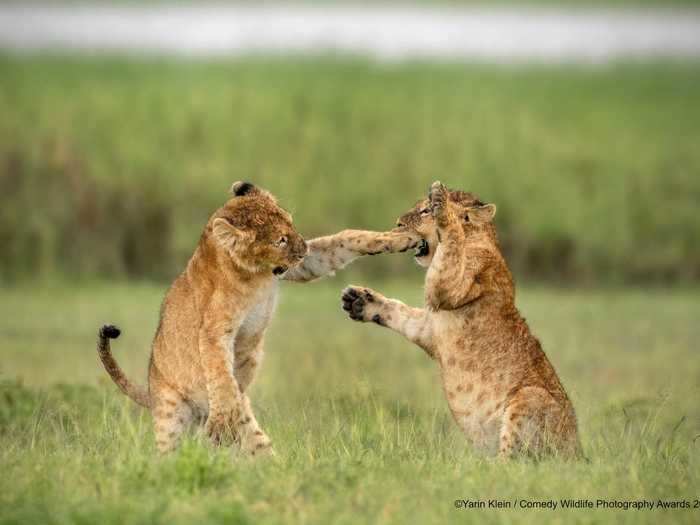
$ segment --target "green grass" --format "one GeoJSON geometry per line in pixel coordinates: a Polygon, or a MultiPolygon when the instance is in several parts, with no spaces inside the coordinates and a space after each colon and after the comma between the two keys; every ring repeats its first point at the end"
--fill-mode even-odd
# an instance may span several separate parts
{"type": "MultiPolygon", "coordinates": [[[[271,189],[293,213],[300,232],[310,237],[349,227],[387,228],[439,178],[453,187],[471,190],[498,205],[497,221],[505,250],[517,275],[588,282],[700,281],[700,223],[696,218],[700,189],[700,68],[697,63],[616,65],[608,67],[506,67],[453,64],[375,64],[353,59],[251,59],[236,61],[190,61],[0,57],[0,237],[0,278],[7,282],[43,275],[171,278],[190,255],[207,216],[224,201],[230,183],[244,178],[271,189]]],[[[402,268],[390,260],[374,267],[374,276],[394,274],[402,268]]]]}
{"type": "MultiPolygon", "coordinates": [[[[583,6],[604,7],[627,7],[648,6],[657,7],[698,6],[700,0],[383,0],[382,5],[388,4],[430,6],[486,6],[491,7],[495,5],[500,7],[523,6],[573,7],[578,8],[583,6]]],[[[50,0],[42,2],[43,4],[66,5],[76,4],[115,5],[144,4],[143,0],[50,0]]],[[[348,5],[372,5],[371,0],[297,0],[292,2],[278,2],[287,4],[327,6],[348,5]]],[[[195,4],[195,0],[146,0],[148,4],[162,5],[195,4]]],[[[218,4],[243,4],[250,3],[243,0],[219,0],[218,4]]],[[[19,4],[20,0],[0,0],[0,4],[19,4]]]]}
{"type": "MultiPolygon", "coordinates": [[[[94,350],[96,328],[104,322],[117,322],[125,331],[113,349],[133,379],[143,378],[164,287],[152,284],[25,287],[3,289],[0,305],[0,365],[3,379],[0,398],[0,523],[44,524],[51,523],[456,523],[697,523],[700,510],[609,511],[455,510],[454,499],[556,499],[562,498],[663,499],[697,499],[700,495],[700,411],[698,404],[700,313],[697,290],[650,290],[568,291],[527,287],[520,289],[519,304],[557,369],[576,406],[584,448],[590,462],[520,461],[504,464],[474,455],[454,426],[441,393],[438,370],[416,347],[373,325],[360,325],[345,319],[339,307],[339,289],[352,278],[346,274],[310,285],[284,284],[280,306],[267,341],[267,356],[252,395],[259,419],[276,444],[278,460],[252,462],[213,450],[193,435],[176,454],[160,460],[155,454],[149,417],[118,393],[103,371],[94,350]]],[[[419,273],[404,256],[395,263],[414,275],[413,284],[366,279],[361,282],[414,304],[420,304],[419,273]]]]}

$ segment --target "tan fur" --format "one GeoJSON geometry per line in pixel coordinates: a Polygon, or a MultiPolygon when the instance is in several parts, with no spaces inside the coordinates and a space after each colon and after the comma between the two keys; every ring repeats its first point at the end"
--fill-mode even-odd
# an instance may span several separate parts
{"type": "Polygon", "coordinates": [[[332,274],[361,256],[404,252],[415,247],[420,239],[419,235],[414,232],[404,231],[378,232],[355,230],[345,230],[336,234],[317,238],[308,241],[308,252],[302,263],[286,272],[281,279],[298,282],[304,282],[311,281],[324,276],[332,274]]]}
{"type": "Polygon", "coordinates": [[[183,431],[193,422],[203,422],[207,435],[216,443],[237,444],[250,455],[272,452],[270,440],[260,427],[252,411],[247,393],[262,360],[264,336],[276,304],[278,279],[274,274],[285,272],[280,278],[297,281],[308,281],[337,270],[361,255],[378,252],[401,251],[415,246],[419,236],[405,232],[382,233],[349,231],[310,241],[308,253],[306,243],[293,227],[291,217],[278,205],[270,194],[247,183],[237,183],[232,186],[234,197],[212,215],[184,272],[173,282],[163,302],[160,323],[153,342],[147,390],[129,381],[112,357],[109,339],[118,337],[119,329],[106,325],[99,333],[98,352],[107,371],[121,390],[138,403],[149,408],[153,415],[157,448],[163,453],[175,448],[183,431]]]}
{"type": "Polygon", "coordinates": [[[576,420],[573,407],[552,366],[515,306],[515,294],[512,276],[500,251],[492,221],[496,206],[483,204],[471,194],[458,191],[448,192],[440,183],[434,183],[429,196],[400,218],[397,231],[417,232],[426,241],[430,251],[418,258],[418,263],[428,267],[425,283],[425,309],[412,308],[367,288],[349,287],[343,291],[343,307],[354,320],[371,321],[397,331],[422,348],[440,364],[445,395],[456,422],[477,448],[506,457],[527,451],[536,454],[552,452],[568,457],[580,454],[576,420]]]}

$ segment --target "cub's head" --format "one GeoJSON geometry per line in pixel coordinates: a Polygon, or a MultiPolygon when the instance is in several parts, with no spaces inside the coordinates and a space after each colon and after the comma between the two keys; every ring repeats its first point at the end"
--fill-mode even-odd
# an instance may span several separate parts
{"type": "MultiPolygon", "coordinates": [[[[417,202],[416,205],[397,219],[397,229],[406,230],[417,233],[422,239],[415,251],[415,258],[419,265],[426,267],[430,266],[438,245],[438,236],[437,227],[432,214],[430,199],[426,198],[417,202]]],[[[448,205],[458,218],[467,236],[474,232],[486,230],[493,232],[492,220],[495,215],[496,209],[495,204],[484,204],[472,193],[456,190],[448,190],[448,205]]]]}
{"type": "Polygon", "coordinates": [[[211,220],[211,228],[212,236],[219,246],[228,252],[237,265],[252,273],[263,273],[270,272],[276,275],[281,275],[304,258],[307,248],[305,241],[293,227],[291,215],[279,206],[274,198],[270,193],[247,182],[235,182],[231,188],[232,198],[214,214],[211,220]]]}

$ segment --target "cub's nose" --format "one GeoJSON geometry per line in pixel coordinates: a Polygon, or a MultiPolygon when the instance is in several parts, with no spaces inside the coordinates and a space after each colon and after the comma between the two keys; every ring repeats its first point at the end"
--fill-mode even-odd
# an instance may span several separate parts
{"type": "Polygon", "coordinates": [[[400,220],[399,219],[396,223],[396,227],[399,228],[405,228],[406,226],[406,224],[400,220]]]}

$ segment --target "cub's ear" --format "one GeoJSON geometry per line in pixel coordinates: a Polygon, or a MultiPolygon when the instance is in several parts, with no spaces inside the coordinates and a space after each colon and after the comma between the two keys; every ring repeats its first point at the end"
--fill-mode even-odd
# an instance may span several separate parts
{"type": "Polygon", "coordinates": [[[476,206],[468,209],[467,213],[466,220],[474,224],[484,224],[492,221],[496,213],[496,204],[486,204],[484,205],[476,206]]]}
{"type": "Polygon", "coordinates": [[[233,183],[230,189],[230,193],[234,196],[243,196],[253,193],[258,190],[253,184],[248,182],[242,181],[238,181],[233,183]]]}
{"type": "Polygon", "coordinates": [[[220,243],[220,245],[227,249],[232,250],[237,243],[239,243],[245,239],[246,235],[243,231],[233,226],[225,218],[217,218],[213,221],[212,228],[213,237],[220,243]]]}

